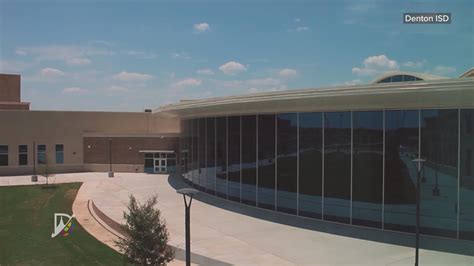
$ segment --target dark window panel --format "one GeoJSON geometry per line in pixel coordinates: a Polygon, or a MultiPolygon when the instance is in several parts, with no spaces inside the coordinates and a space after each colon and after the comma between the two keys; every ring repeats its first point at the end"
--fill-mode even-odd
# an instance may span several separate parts
{"type": "Polygon", "coordinates": [[[353,112],[353,153],[352,208],[352,224],[380,228],[382,227],[382,205],[383,183],[383,111],[370,111],[366,112],[353,112]]]}
{"type": "Polygon", "coordinates": [[[350,222],[350,204],[351,182],[351,112],[329,112],[324,114],[324,123],[325,127],[324,131],[324,169],[325,173],[324,178],[324,219],[327,220],[348,223],[350,222]]]}
{"type": "Polygon", "coordinates": [[[216,167],[217,171],[216,175],[217,179],[216,181],[217,193],[216,191],[217,196],[225,198],[227,197],[227,117],[217,117],[216,120],[216,132],[217,130],[216,136],[217,146],[216,153],[217,165],[216,167]]]}
{"type": "Polygon", "coordinates": [[[473,173],[474,167],[474,134],[472,129],[472,125],[474,122],[474,109],[465,109],[460,112],[461,119],[460,130],[461,134],[460,145],[460,179],[459,202],[459,209],[460,213],[459,220],[459,236],[461,239],[474,240],[474,171],[473,173]]]}
{"type": "Polygon", "coordinates": [[[242,116],[242,203],[243,203],[255,206],[256,204],[256,148],[257,142],[256,129],[256,116],[255,115],[251,116],[242,116]]]}
{"type": "Polygon", "coordinates": [[[322,209],[322,113],[300,113],[299,116],[299,215],[321,219],[322,209]]]}
{"type": "Polygon", "coordinates": [[[275,115],[270,114],[258,115],[258,193],[258,207],[274,210],[275,198],[275,115]]]}
{"type": "Polygon", "coordinates": [[[192,122],[192,149],[193,147],[192,156],[192,166],[191,170],[192,182],[194,186],[198,186],[199,182],[198,181],[199,175],[198,177],[199,172],[198,155],[199,151],[198,149],[199,145],[198,141],[199,141],[198,135],[199,131],[199,128],[198,119],[193,119],[192,122]]]}
{"type": "Polygon", "coordinates": [[[228,118],[228,180],[228,198],[234,201],[240,201],[240,191],[241,187],[240,180],[240,116],[232,116],[228,118]]]}
{"type": "Polygon", "coordinates": [[[415,232],[416,210],[416,165],[411,161],[418,158],[419,138],[419,111],[415,110],[398,110],[394,111],[385,111],[385,161],[384,206],[384,229],[409,232],[415,232]]]}
{"type": "Polygon", "coordinates": [[[402,82],[403,80],[403,75],[394,75],[396,76],[392,76],[391,82],[402,82]]]}
{"type": "Polygon", "coordinates": [[[458,164],[458,110],[421,110],[421,158],[425,159],[421,189],[421,233],[431,235],[450,237],[456,237],[457,223],[457,218],[458,164]]]}
{"type": "Polygon", "coordinates": [[[198,180],[198,187],[201,189],[205,190],[206,184],[206,118],[200,118],[198,122],[199,126],[199,132],[198,134],[199,138],[199,142],[198,153],[199,151],[198,160],[198,173],[199,171],[198,180]]]}
{"type": "Polygon", "coordinates": [[[207,137],[207,156],[206,179],[206,188],[209,193],[214,194],[215,190],[216,180],[215,154],[215,118],[207,118],[207,131],[206,129],[207,137]]]}
{"type": "Polygon", "coordinates": [[[0,166],[8,166],[8,145],[0,145],[0,166]]]}
{"type": "Polygon", "coordinates": [[[296,214],[297,208],[297,113],[290,113],[288,114],[278,114],[277,117],[277,211],[293,214],[296,214]]]}

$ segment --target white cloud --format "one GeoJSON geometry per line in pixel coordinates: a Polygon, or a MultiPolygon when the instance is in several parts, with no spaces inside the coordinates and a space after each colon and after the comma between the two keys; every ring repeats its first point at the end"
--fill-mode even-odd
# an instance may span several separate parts
{"type": "Polygon", "coordinates": [[[410,68],[420,68],[425,65],[427,61],[424,58],[423,60],[417,61],[408,61],[404,63],[403,62],[403,66],[410,68]]]}
{"type": "Polygon", "coordinates": [[[448,75],[454,73],[456,70],[456,68],[449,66],[439,65],[435,67],[432,72],[437,75],[448,75]]]}
{"type": "Polygon", "coordinates": [[[187,53],[173,53],[172,56],[172,58],[177,59],[183,59],[187,60],[191,59],[191,55],[190,57],[187,53]]]}
{"type": "Polygon", "coordinates": [[[145,81],[150,80],[154,78],[152,75],[147,74],[130,72],[123,71],[117,74],[112,77],[114,80],[127,81],[145,81]]]}
{"type": "Polygon", "coordinates": [[[174,87],[184,87],[197,86],[201,85],[202,81],[198,79],[190,78],[186,78],[188,79],[183,79],[176,82],[171,85],[174,87]]]}
{"type": "Polygon", "coordinates": [[[363,67],[356,67],[352,68],[352,73],[362,76],[371,76],[383,73],[389,71],[399,70],[399,64],[394,60],[389,59],[386,55],[377,55],[375,56],[371,56],[367,58],[363,62],[363,67]]]}
{"type": "Polygon", "coordinates": [[[298,32],[309,31],[310,29],[309,27],[305,26],[299,26],[298,28],[297,26],[295,30],[298,32]]]}
{"type": "Polygon", "coordinates": [[[286,69],[283,69],[278,72],[278,76],[281,78],[293,78],[297,76],[298,74],[298,72],[296,70],[288,68],[284,68],[286,69]]]}
{"type": "Polygon", "coordinates": [[[193,27],[195,32],[198,33],[202,33],[208,31],[210,31],[210,27],[208,23],[203,22],[203,23],[194,24],[193,27]]]}
{"type": "Polygon", "coordinates": [[[40,61],[48,60],[53,61],[63,61],[67,62],[76,58],[85,58],[93,56],[106,56],[115,54],[109,47],[99,46],[96,44],[90,44],[82,46],[70,45],[50,45],[40,46],[20,47],[16,49],[16,54],[26,56],[31,56],[40,61]]]}
{"type": "Polygon", "coordinates": [[[65,88],[62,92],[64,94],[84,94],[89,92],[89,90],[84,88],[74,87],[67,87],[69,88],[65,88]]]}
{"type": "Polygon", "coordinates": [[[214,75],[214,72],[210,69],[199,69],[198,71],[197,69],[197,74],[204,75],[214,75]]]}
{"type": "Polygon", "coordinates": [[[239,63],[234,61],[230,61],[220,66],[219,69],[221,71],[225,74],[228,75],[233,75],[242,72],[246,71],[247,69],[245,66],[239,63]]]}
{"type": "Polygon", "coordinates": [[[49,67],[41,69],[40,74],[42,77],[49,78],[56,78],[60,77],[65,76],[65,72],[64,72],[60,70],[55,68],[50,68],[49,67]]]}
{"type": "Polygon", "coordinates": [[[70,58],[72,59],[67,59],[67,63],[70,65],[86,65],[91,63],[91,60],[87,58],[70,58]]]}

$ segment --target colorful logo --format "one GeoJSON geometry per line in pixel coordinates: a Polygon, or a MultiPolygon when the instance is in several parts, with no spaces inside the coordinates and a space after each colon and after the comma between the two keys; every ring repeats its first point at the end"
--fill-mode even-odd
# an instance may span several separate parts
{"type": "Polygon", "coordinates": [[[62,234],[64,237],[69,235],[71,233],[72,229],[72,218],[74,218],[74,213],[72,216],[62,213],[55,213],[54,216],[54,231],[51,235],[52,238],[56,237],[57,235],[62,234]],[[67,222],[65,224],[63,218],[67,218],[67,222]]]}

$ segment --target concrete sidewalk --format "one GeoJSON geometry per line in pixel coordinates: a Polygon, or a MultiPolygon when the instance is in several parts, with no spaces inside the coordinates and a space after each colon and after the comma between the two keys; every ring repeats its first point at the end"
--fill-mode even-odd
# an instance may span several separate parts
{"type": "MultiPolygon", "coordinates": [[[[192,261],[201,265],[226,265],[230,264],[249,265],[392,265],[414,265],[414,249],[410,246],[414,241],[413,235],[335,224],[276,213],[244,206],[201,193],[192,203],[191,216],[192,261]]],[[[56,176],[56,182],[84,182],[76,198],[75,207],[84,209],[84,202],[91,198],[98,208],[117,222],[123,222],[122,217],[130,194],[134,194],[141,201],[154,194],[158,195],[158,206],[167,222],[172,244],[181,252],[184,247],[184,205],[182,197],[174,191],[186,185],[181,180],[163,175],[131,174],[116,173],[116,178],[106,178],[106,173],[76,173],[56,176]]],[[[470,242],[422,237],[421,246],[430,248],[421,250],[420,263],[424,265],[474,265],[474,244],[470,242]]],[[[27,184],[29,177],[0,177],[0,185],[27,184]]],[[[108,237],[104,232],[108,230],[97,228],[98,239],[108,243],[100,237],[108,237]]],[[[183,255],[177,252],[178,260],[183,255]]],[[[74,213],[82,211],[74,208],[74,213]]]]}

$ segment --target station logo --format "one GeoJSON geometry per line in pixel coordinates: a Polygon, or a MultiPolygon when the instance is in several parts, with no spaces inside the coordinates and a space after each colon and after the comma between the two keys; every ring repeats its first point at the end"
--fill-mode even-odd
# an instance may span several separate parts
{"type": "Polygon", "coordinates": [[[61,234],[65,237],[69,235],[71,233],[72,229],[72,219],[74,218],[74,214],[72,215],[71,216],[63,213],[55,213],[54,216],[54,231],[51,235],[51,238],[53,238],[60,234],[61,234]],[[65,224],[63,219],[64,217],[67,221],[65,224]]]}

